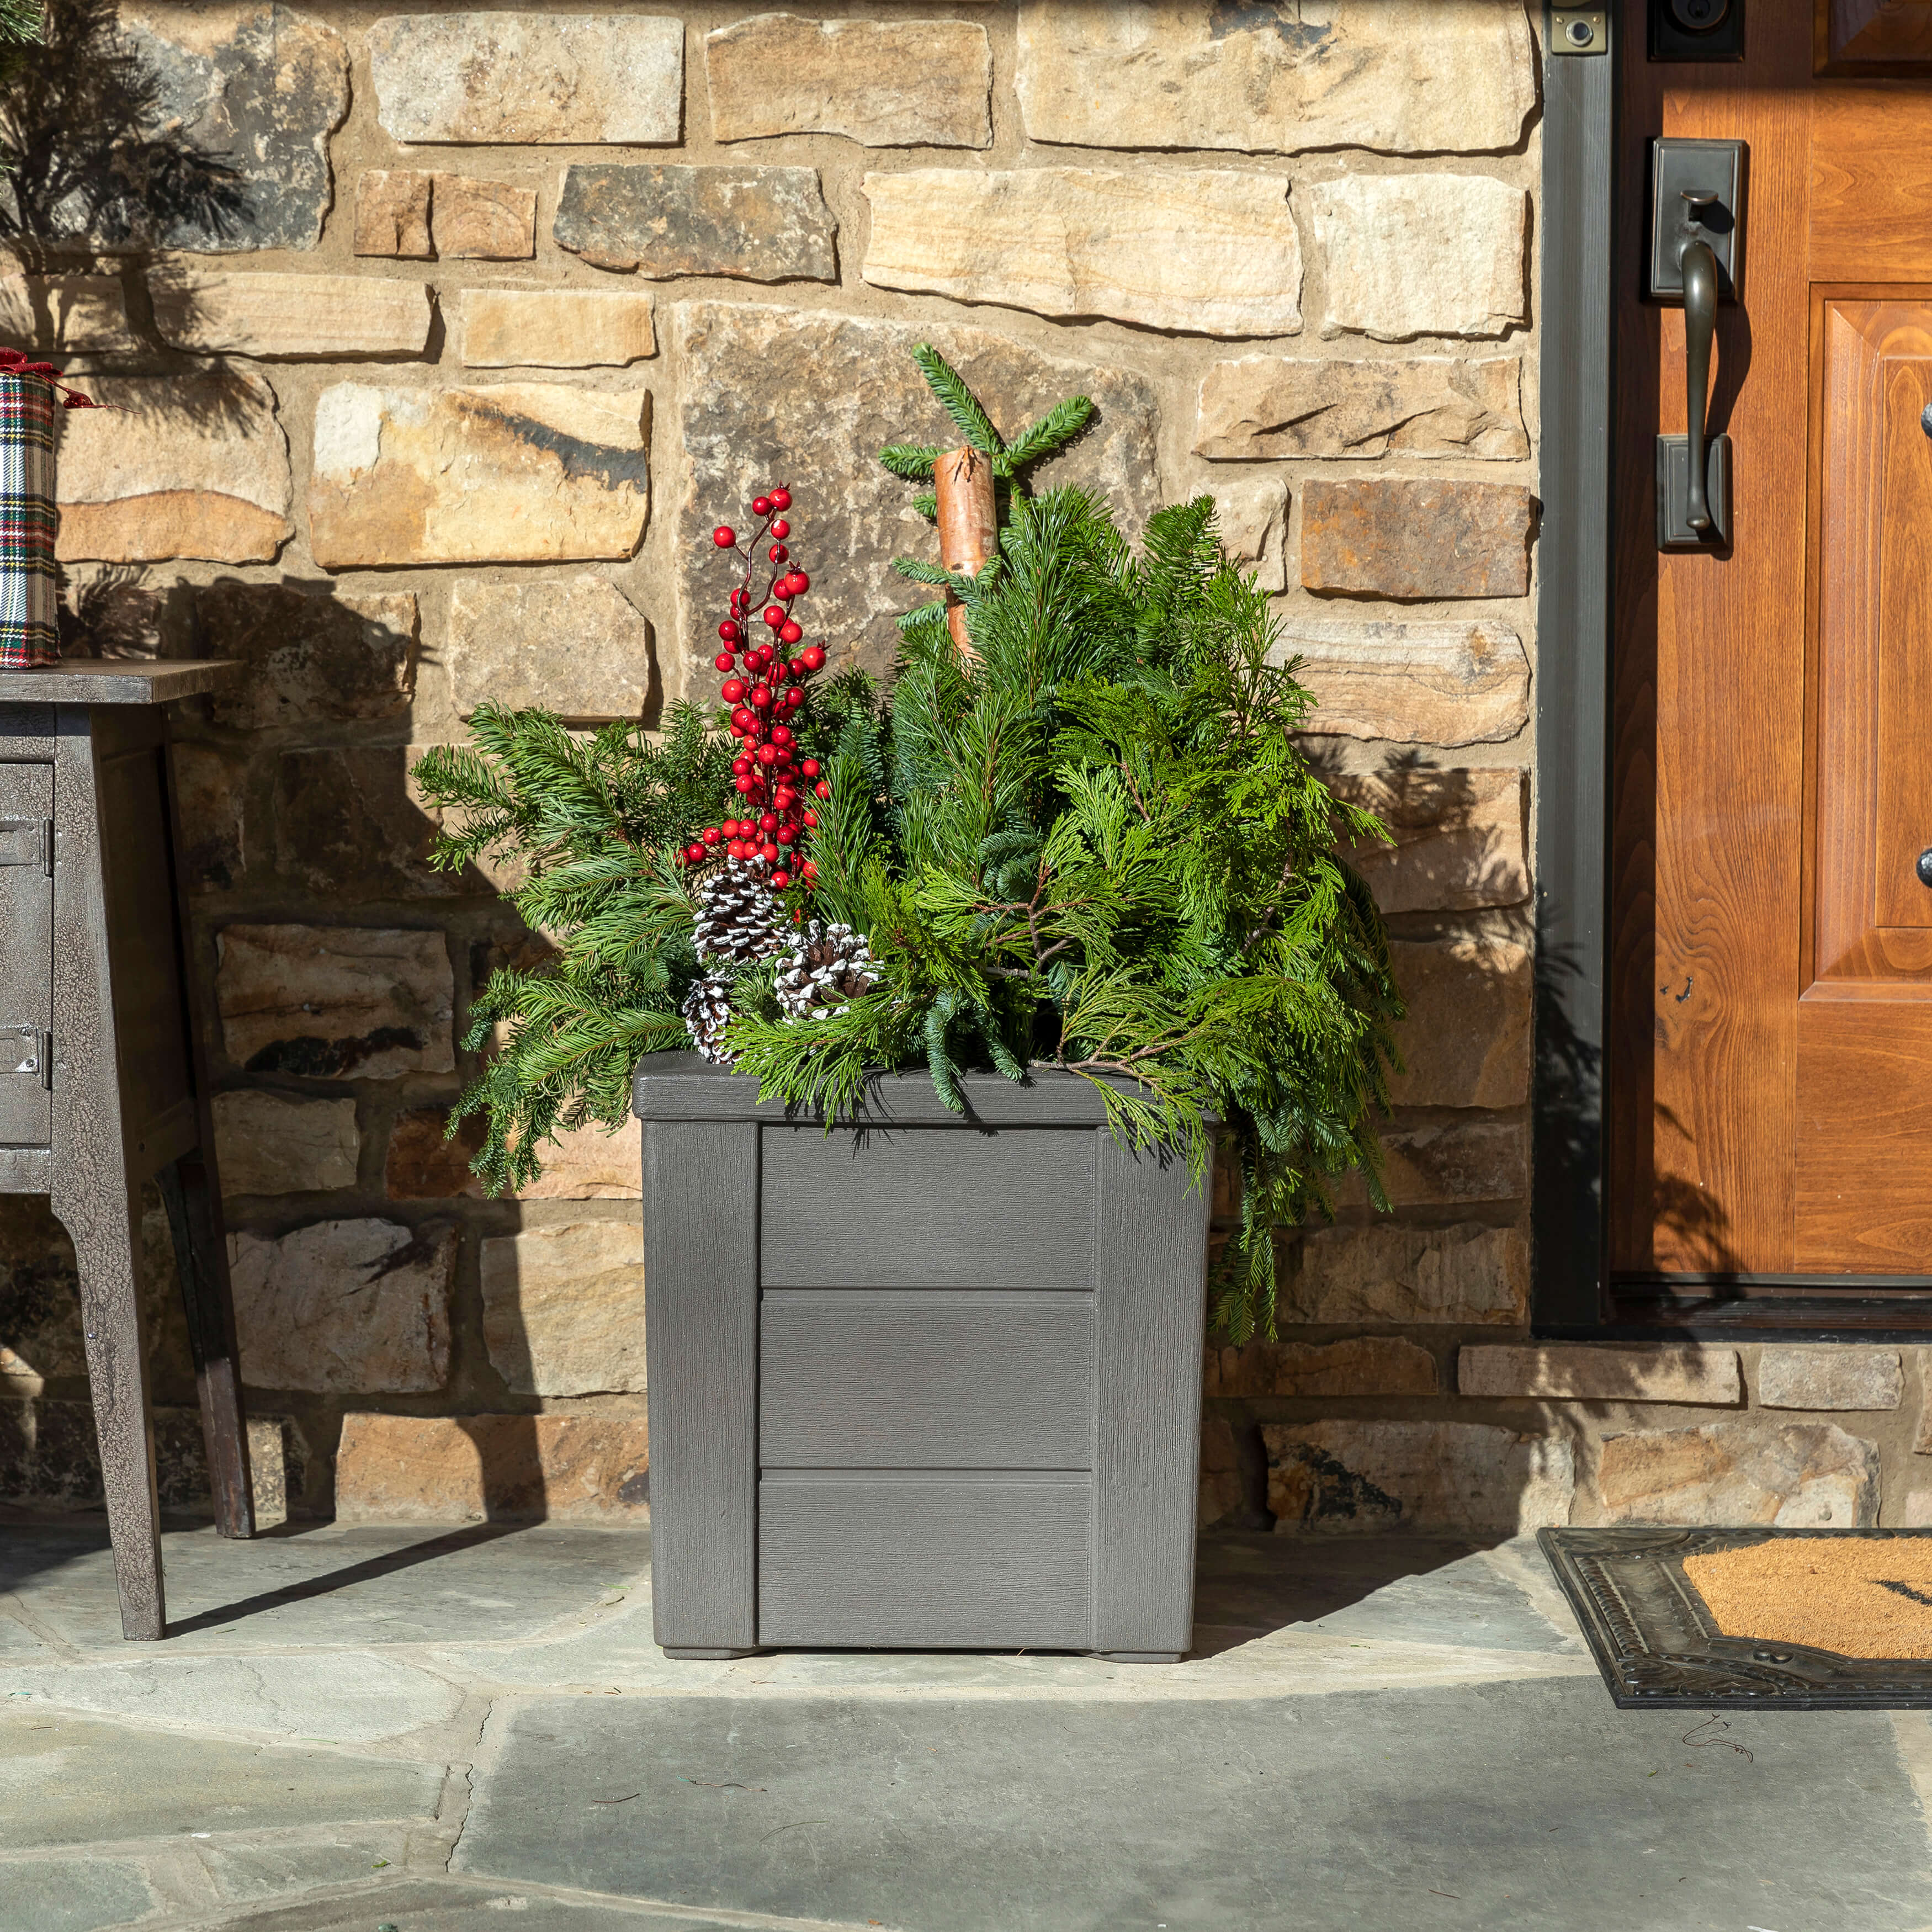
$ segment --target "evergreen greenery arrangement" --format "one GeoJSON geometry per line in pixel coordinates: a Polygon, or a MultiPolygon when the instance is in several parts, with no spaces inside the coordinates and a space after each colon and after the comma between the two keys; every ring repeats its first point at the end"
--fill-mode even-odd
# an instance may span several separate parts
{"type": "MultiPolygon", "coordinates": [[[[656,741],[628,723],[580,739],[544,712],[479,710],[467,746],[438,748],[416,767],[427,799],[451,814],[437,856],[452,868],[487,852],[524,868],[512,902],[558,949],[539,970],[499,971],[477,1004],[471,1047],[507,1031],[457,1112],[486,1111],[490,1133],[476,1167],[493,1187],[525,1184],[556,1128],[626,1118],[631,1072],[644,1054],[697,1044],[759,1079],[763,1093],[834,1116],[859,1107],[868,1074],[922,1064],[956,1110],[962,1069],[1056,1066],[1096,1082],[1117,1135],[1207,1170],[1216,1132],[1242,1179],[1241,1222],[1214,1268],[1213,1323],[1234,1342],[1274,1329],[1276,1235],[1328,1206],[1334,1181],[1358,1168],[1382,1205],[1376,1139],[1400,1004],[1377,910],[1337,848],[1380,827],[1331,793],[1298,747],[1311,700],[1282,664],[1268,594],[1223,554],[1208,497],[1157,512],[1136,549],[1092,494],[1066,488],[1032,495],[1024,472],[1079,432],[1091,405],[1076,398],[1007,443],[955,370],[925,349],[920,362],[938,400],[1000,485],[997,548],[972,574],[902,559],[902,574],[946,594],[901,618],[902,656],[888,686],[848,670],[784,708],[792,736],[762,768],[767,717],[676,706],[656,741]],[[778,848],[753,819],[711,822],[734,788],[743,810],[784,798],[800,843],[778,848]],[[963,608],[970,650],[956,644],[947,604],[963,608]]],[[[783,700],[812,670],[781,655],[742,666],[783,700]]],[[[895,445],[881,458],[896,475],[924,482],[946,452],[895,445]]],[[[802,634],[789,603],[764,611],[802,634]]]]}

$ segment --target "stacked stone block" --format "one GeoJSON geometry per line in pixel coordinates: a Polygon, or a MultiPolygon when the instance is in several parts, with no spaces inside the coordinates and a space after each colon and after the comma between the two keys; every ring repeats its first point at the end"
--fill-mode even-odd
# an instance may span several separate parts
{"type": "MultiPolygon", "coordinates": [[[[494,9],[130,4],[124,23],[182,137],[231,158],[247,205],[227,221],[182,218],[119,253],[74,248],[0,281],[0,336],[67,357],[116,408],[68,424],[62,541],[76,649],[241,658],[248,680],[183,718],[185,856],[209,1010],[246,1377],[274,1432],[294,1510],[404,1516],[641,1512],[648,1502],[636,1133],[573,1132],[521,1199],[486,1201],[443,1118],[472,1061],[458,1046],[488,971],[542,951],[494,897],[498,870],[439,873],[407,766],[486,700],[550,706],[575,724],[639,718],[701,688],[717,584],[703,534],[764,481],[789,480],[814,581],[812,617],[838,658],[884,670],[908,590],[890,561],[932,540],[874,450],[947,433],[905,351],[936,342],[1012,427],[1075,388],[1096,399],[1099,419],[1040,478],[1103,490],[1133,529],[1158,502],[1212,491],[1228,543],[1279,596],[1283,649],[1316,696],[1310,751],[1394,836],[1358,855],[1390,917],[1413,1012],[1388,1147],[1392,1220],[1352,1191],[1287,1271],[1282,1342],[1209,1356],[1205,1514],[1322,1528],[1394,1522],[1464,1528],[1714,1508],[1703,1496],[1802,1497],[1901,1520],[1916,1444],[1898,1359],[1835,1379],[1772,1351],[1600,1356],[1587,1372],[1525,1341],[1536,346],[1537,46],[1522,0],[1337,0],[1322,9],[884,0],[826,17],[722,4],[494,9]]],[[[22,1209],[0,1229],[0,1492],[77,1499],[92,1484],[69,1256],[45,1214],[22,1209]]],[[[160,1400],[192,1400],[179,1322],[154,1300],[160,1400]]]]}

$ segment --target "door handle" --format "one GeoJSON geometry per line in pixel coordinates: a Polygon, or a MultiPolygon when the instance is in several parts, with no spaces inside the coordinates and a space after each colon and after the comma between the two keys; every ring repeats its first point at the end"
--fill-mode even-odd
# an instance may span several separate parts
{"type": "Polygon", "coordinates": [[[1742,262],[1744,145],[1736,141],[1676,139],[1660,138],[1653,142],[1652,224],[1648,289],[1653,300],[1682,303],[1685,316],[1686,435],[1660,435],[1657,440],[1658,541],[1660,549],[1722,551],[1731,538],[1731,440],[1711,432],[1711,377],[1718,304],[1739,299],[1742,262]]]}
{"type": "MultiPolygon", "coordinates": [[[[1715,254],[1706,241],[1694,235],[1686,238],[1678,250],[1686,331],[1687,410],[1688,486],[1685,521],[1701,536],[1708,536],[1714,526],[1708,499],[1707,419],[1711,356],[1714,338],[1718,298],[1718,274],[1715,254]]],[[[1717,200],[1714,190],[1683,190],[1687,225],[1699,224],[1705,208],[1717,200]]]]}

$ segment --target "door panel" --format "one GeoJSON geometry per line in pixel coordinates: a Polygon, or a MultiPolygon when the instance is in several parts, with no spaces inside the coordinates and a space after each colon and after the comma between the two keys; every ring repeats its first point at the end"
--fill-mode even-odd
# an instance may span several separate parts
{"type": "Polygon", "coordinates": [[[51,1099],[47,1070],[52,963],[52,766],[46,764],[0,763],[0,1145],[45,1147],[51,1142],[51,1099]]]}
{"type": "Polygon", "coordinates": [[[1932,893],[1916,870],[1932,837],[1932,80],[1862,82],[1814,80],[1810,23],[1798,8],[1756,8],[1738,66],[1625,65],[1622,166],[1628,292],[1618,316],[1618,558],[1610,1071],[1610,1236],[1613,1280],[1741,1276],[1761,1281],[1932,1276],[1932,893]],[[1745,279],[1738,303],[1720,304],[1712,428],[1730,434],[1736,495],[1730,548],[1659,556],[1654,543],[1654,438],[1684,423],[1682,315],[1642,303],[1634,285],[1647,251],[1646,147],[1657,134],[1745,141],[1745,279]]]}
{"type": "Polygon", "coordinates": [[[1917,876],[1917,858],[1932,844],[1932,601],[1922,532],[1932,529],[1932,445],[1921,420],[1932,394],[1932,300],[1856,300],[1826,296],[1822,302],[1821,456],[1817,490],[1816,758],[1814,986],[1828,998],[1848,982],[1890,982],[1894,998],[1932,997],[1932,893],[1917,876]]]}

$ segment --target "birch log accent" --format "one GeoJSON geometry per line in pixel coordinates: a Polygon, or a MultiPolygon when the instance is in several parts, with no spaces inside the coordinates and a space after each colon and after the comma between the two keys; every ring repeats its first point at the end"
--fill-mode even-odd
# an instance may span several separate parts
{"type": "MultiPolygon", "coordinates": [[[[950,572],[974,576],[994,551],[997,541],[994,469],[991,458],[969,447],[940,454],[934,463],[934,487],[942,563],[950,572]]],[[[952,592],[947,594],[949,626],[956,646],[964,656],[972,657],[964,609],[952,592]]]]}

